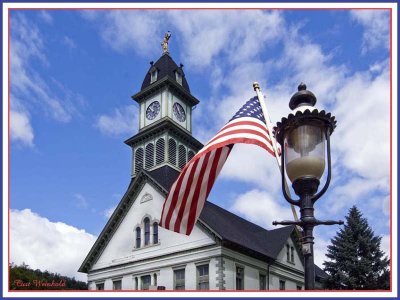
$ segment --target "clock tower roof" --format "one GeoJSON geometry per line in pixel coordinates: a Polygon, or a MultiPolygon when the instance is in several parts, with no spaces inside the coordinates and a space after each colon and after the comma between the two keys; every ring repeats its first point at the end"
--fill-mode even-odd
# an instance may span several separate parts
{"type": "Polygon", "coordinates": [[[162,55],[155,64],[151,62],[151,66],[147,72],[141,87],[141,92],[150,86],[157,84],[157,82],[167,77],[168,77],[174,81],[176,81],[176,72],[179,72],[182,78],[182,88],[186,91],[190,93],[190,89],[187,81],[184,74],[183,69],[183,65],[178,66],[169,54],[168,52],[162,55]],[[153,70],[157,70],[157,80],[151,83],[151,74],[153,70]]]}

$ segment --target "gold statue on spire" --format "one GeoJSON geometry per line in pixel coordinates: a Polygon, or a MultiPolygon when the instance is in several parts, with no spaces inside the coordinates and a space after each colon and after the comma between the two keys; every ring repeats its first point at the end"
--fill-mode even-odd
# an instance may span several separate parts
{"type": "Polygon", "coordinates": [[[168,53],[169,53],[168,48],[168,43],[171,36],[171,32],[169,31],[167,31],[164,36],[163,40],[161,44],[163,50],[163,54],[168,53]]]}

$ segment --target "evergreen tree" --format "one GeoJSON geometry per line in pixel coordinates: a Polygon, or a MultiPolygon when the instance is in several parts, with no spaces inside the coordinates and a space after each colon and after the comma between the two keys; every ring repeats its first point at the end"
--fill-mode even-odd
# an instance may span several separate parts
{"type": "Polygon", "coordinates": [[[329,277],[324,281],[326,289],[365,290],[389,289],[390,285],[389,280],[390,276],[389,271],[389,260],[380,249],[381,237],[375,236],[373,231],[369,226],[366,218],[363,218],[361,213],[354,205],[346,217],[346,223],[344,226],[331,241],[332,245],[328,245],[328,252],[326,255],[330,260],[323,263],[325,272],[329,273],[329,277]]]}

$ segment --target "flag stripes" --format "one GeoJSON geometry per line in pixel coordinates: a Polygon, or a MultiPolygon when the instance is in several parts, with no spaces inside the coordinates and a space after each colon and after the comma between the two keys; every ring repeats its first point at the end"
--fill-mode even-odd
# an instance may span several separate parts
{"type": "Polygon", "coordinates": [[[170,230],[188,235],[190,234],[203,208],[205,202],[217,177],[229,155],[234,143],[240,143],[255,144],[267,150],[270,154],[274,155],[271,139],[262,114],[260,111],[258,99],[254,98],[246,103],[230,122],[225,125],[185,166],[178,178],[172,186],[165,200],[160,221],[160,226],[170,230]]]}

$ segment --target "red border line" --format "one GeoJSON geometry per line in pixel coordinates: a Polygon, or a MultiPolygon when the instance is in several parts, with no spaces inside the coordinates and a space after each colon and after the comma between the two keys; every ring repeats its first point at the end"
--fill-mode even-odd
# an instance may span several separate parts
{"type": "MultiPolygon", "coordinates": [[[[10,24],[11,16],[10,18],[11,11],[51,10],[56,11],[67,10],[99,10],[103,11],[116,10],[293,10],[300,11],[307,10],[312,11],[323,10],[340,10],[344,11],[351,10],[389,10],[390,14],[389,19],[390,25],[389,32],[390,43],[389,47],[390,97],[390,170],[389,174],[390,178],[389,188],[390,214],[389,244],[390,262],[390,290],[358,290],[354,291],[348,290],[283,290],[246,290],[242,291],[234,290],[185,290],[184,292],[210,293],[211,292],[226,292],[245,293],[249,292],[268,293],[272,292],[301,293],[307,292],[308,293],[347,293],[351,292],[362,293],[366,292],[371,293],[383,292],[387,293],[392,292],[393,285],[392,266],[392,188],[392,98],[392,12],[392,8],[339,8],[275,8],[225,8],[195,8],[197,7],[189,8],[185,7],[179,8],[49,8],[44,7],[40,8],[8,8],[8,178],[10,179],[10,89],[10,36],[11,28],[10,24]]],[[[8,182],[8,272],[8,293],[27,293],[43,292],[68,293],[86,292],[97,293],[108,293],[131,292],[135,293],[142,292],[146,293],[171,292],[175,294],[176,290],[104,290],[100,291],[96,290],[10,290],[10,229],[10,180],[8,182]]]]}

